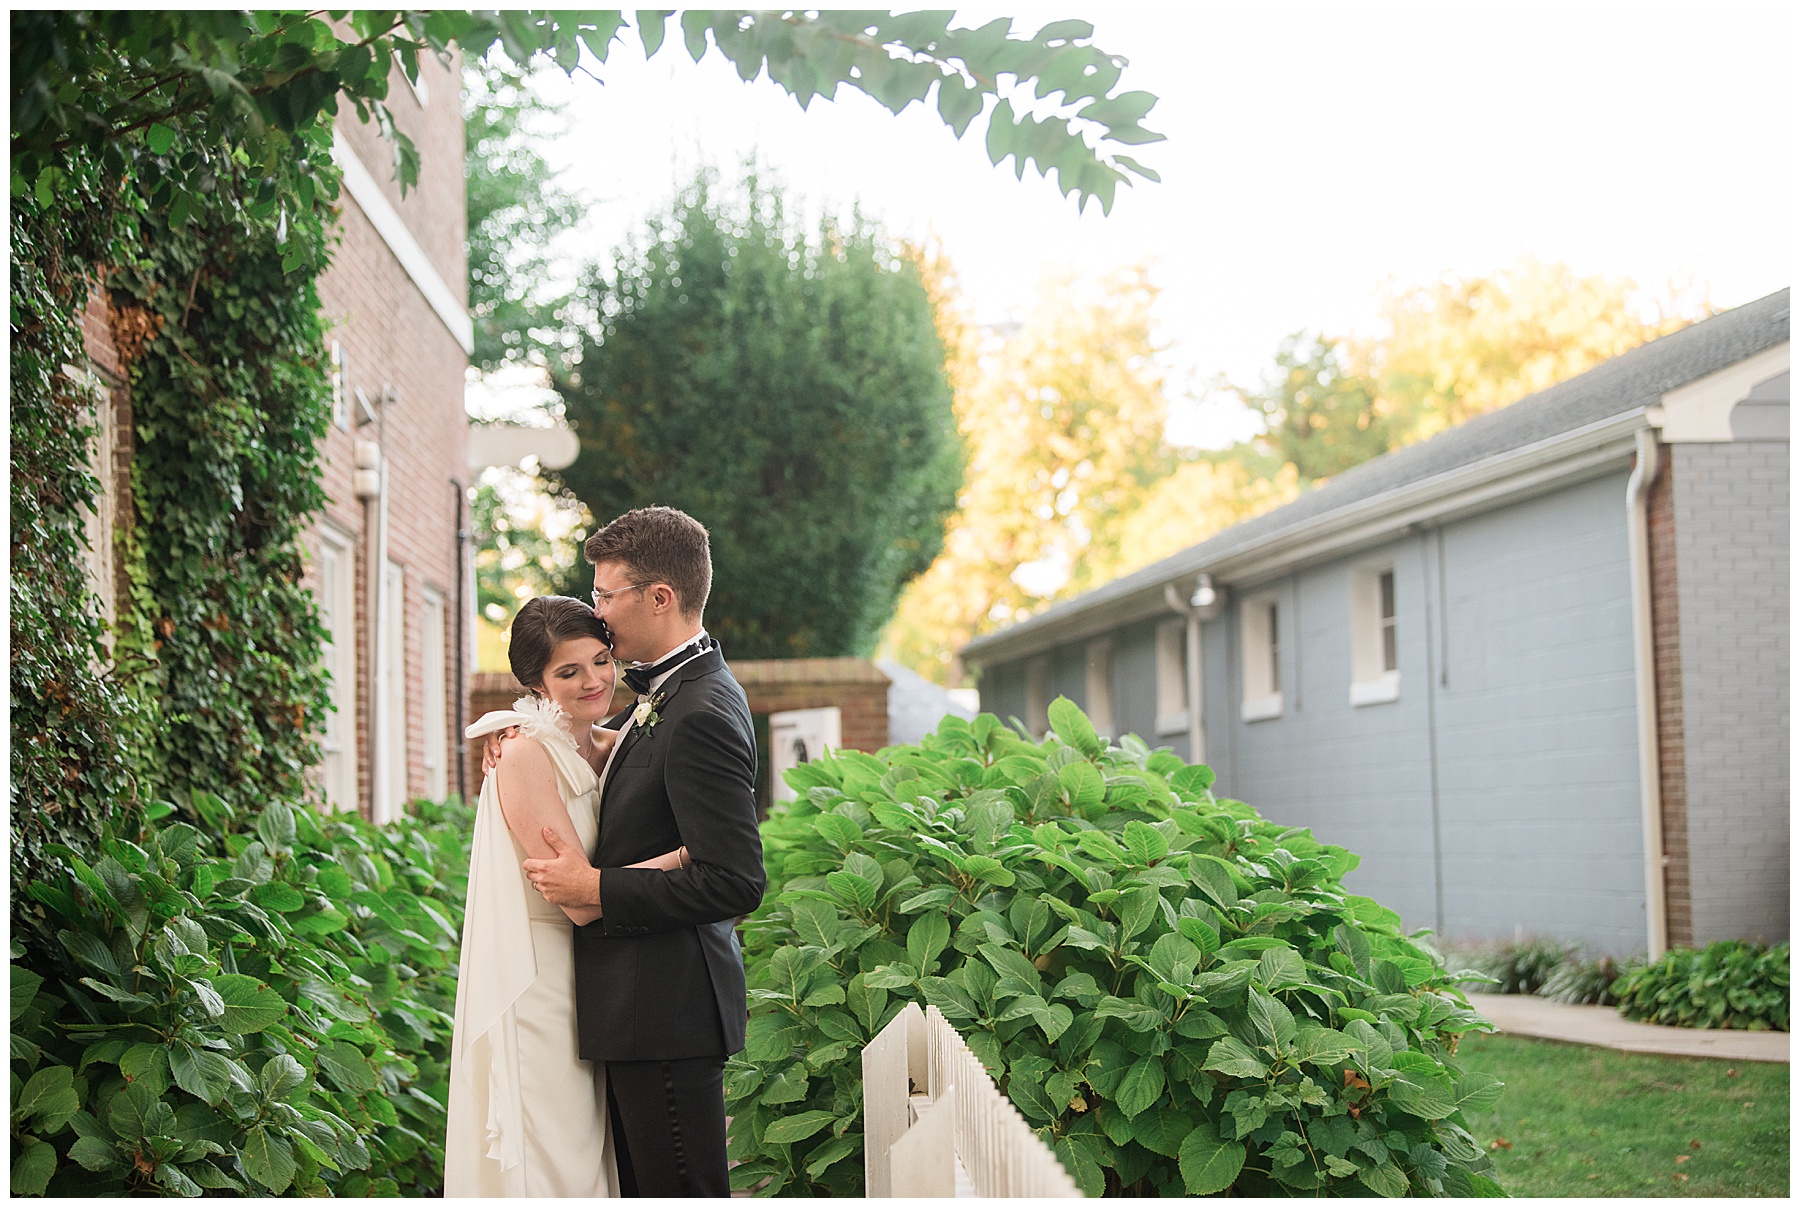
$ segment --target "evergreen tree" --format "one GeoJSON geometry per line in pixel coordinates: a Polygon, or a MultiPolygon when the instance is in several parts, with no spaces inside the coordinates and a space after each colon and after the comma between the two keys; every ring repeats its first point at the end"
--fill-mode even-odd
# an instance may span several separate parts
{"type": "Polygon", "coordinates": [[[650,225],[647,240],[589,283],[596,327],[585,334],[577,368],[555,381],[569,421],[581,439],[581,454],[557,476],[601,523],[631,508],[658,503],[680,507],[711,530],[715,577],[707,624],[734,658],[867,654],[903,586],[936,558],[961,476],[961,456],[941,343],[916,256],[857,214],[842,227],[827,219],[810,240],[789,220],[780,192],[752,178],[730,203],[703,177],[650,225]]]}

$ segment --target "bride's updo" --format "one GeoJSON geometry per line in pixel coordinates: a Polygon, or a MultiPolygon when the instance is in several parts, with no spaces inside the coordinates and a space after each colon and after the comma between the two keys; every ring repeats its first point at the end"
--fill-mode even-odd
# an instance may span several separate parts
{"type": "Polygon", "coordinates": [[[508,650],[511,669],[519,684],[532,691],[541,690],[545,669],[557,645],[573,638],[592,637],[611,647],[607,629],[589,605],[568,596],[538,596],[526,602],[513,619],[508,650]]]}

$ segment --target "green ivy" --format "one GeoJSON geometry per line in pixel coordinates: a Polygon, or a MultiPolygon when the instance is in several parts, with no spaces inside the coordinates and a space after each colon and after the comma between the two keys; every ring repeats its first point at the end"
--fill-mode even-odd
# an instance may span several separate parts
{"type": "Polygon", "coordinates": [[[1402,933],[1396,914],[1341,887],[1357,856],[1211,793],[1212,772],[1128,737],[1109,745],[1070,701],[1051,704],[1052,735],[1034,744],[984,714],[971,723],[948,717],[921,745],[835,754],[787,773],[800,796],[763,827],[771,891],[743,929],[752,1003],[747,1048],[725,1071],[734,1187],[764,1194],[861,1195],[862,1047],[910,1001],[937,1006],[1087,1194],[1501,1195],[1463,1114],[1495,1104],[1501,1084],[1454,1062],[1459,1036],[1492,1027],[1469,1007],[1436,952],[1402,933]]]}
{"type": "Polygon", "coordinates": [[[471,811],[422,803],[419,814],[378,829],[352,815],[322,817],[278,803],[240,821],[224,800],[198,793],[193,802],[203,830],[169,818],[136,832],[110,827],[90,859],[63,848],[58,870],[14,888],[46,911],[56,938],[50,960],[12,967],[12,1191],[16,1194],[438,1194],[441,1182],[456,955],[466,883],[471,811]]]}
{"type": "Polygon", "coordinates": [[[302,798],[328,701],[315,602],[302,586],[304,529],[324,504],[318,453],[329,422],[330,402],[318,301],[311,282],[284,273],[272,233],[200,226],[169,227],[148,214],[143,258],[110,277],[113,304],[138,314],[154,333],[129,368],[134,424],[132,493],[136,516],[127,551],[135,582],[126,625],[128,645],[144,646],[156,669],[141,688],[163,719],[143,760],[151,794],[181,801],[195,788],[215,792],[241,806],[261,800],[302,798]]]}
{"type": "Polygon", "coordinates": [[[1655,962],[1629,972],[1612,984],[1611,993],[1619,999],[1619,1010],[1626,1018],[1674,1026],[1789,1031],[1790,943],[1784,942],[1768,947],[1739,940],[1723,940],[1701,949],[1671,949],[1655,962]]]}
{"type": "Polygon", "coordinates": [[[142,711],[107,667],[102,623],[86,578],[84,510],[93,508],[99,487],[88,467],[88,448],[103,390],[92,374],[66,368],[86,365],[79,320],[87,299],[82,231],[64,231],[27,205],[15,204],[12,216],[11,437],[11,749],[9,831],[15,876],[42,867],[46,843],[81,844],[93,841],[105,814],[126,815],[136,808],[127,737],[142,728],[142,711]]]}

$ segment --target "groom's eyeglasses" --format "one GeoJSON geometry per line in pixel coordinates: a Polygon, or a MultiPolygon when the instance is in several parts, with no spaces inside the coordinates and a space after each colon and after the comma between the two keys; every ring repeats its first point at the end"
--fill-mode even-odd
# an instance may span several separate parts
{"type": "Polygon", "coordinates": [[[597,589],[590,592],[596,610],[606,604],[612,597],[625,591],[641,589],[654,584],[646,582],[603,592],[597,589]]]}

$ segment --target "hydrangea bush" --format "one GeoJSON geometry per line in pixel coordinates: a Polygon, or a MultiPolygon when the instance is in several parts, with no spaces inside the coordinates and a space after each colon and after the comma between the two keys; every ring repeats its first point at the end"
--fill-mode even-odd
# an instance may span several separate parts
{"type": "Polygon", "coordinates": [[[1108,743],[1069,700],[1051,705],[1052,735],[1033,743],[986,714],[969,723],[950,716],[921,745],[832,754],[787,774],[799,796],[763,826],[771,891],[744,927],[752,1004],[747,1048],[726,1070],[734,1185],[764,1194],[861,1194],[861,1049],[909,1001],[938,1006],[1087,1194],[1502,1194],[1462,1114],[1497,1102],[1500,1083],[1456,1065],[1459,1036],[1492,1027],[1471,1009],[1435,952],[1407,938],[1395,913],[1341,886],[1358,857],[1212,794],[1213,773],[1130,737],[1108,743]]]}

